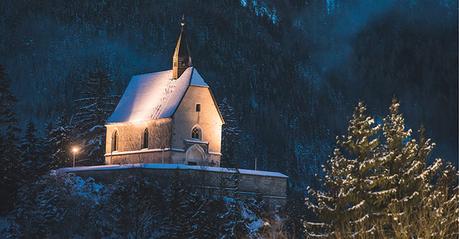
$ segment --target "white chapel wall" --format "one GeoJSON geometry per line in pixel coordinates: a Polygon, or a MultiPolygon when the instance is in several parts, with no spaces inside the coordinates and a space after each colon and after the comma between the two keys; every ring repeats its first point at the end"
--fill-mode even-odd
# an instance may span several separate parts
{"type": "Polygon", "coordinates": [[[173,118],[172,139],[172,148],[177,149],[186,150],[186,147],[184,143],[184,139],[191,139],[191,132],[193,127],[198,126],[200,127],[202,136],[202,141],[206,141],[210,144],[208,150],[213,160],[218,160],[219,162],[220,156],[219,155],[221,151],[221,137],[222,121],[217,109],[218,106],[214,104],[209,88],[194,86],[190,86],[187,91],[173,118]],[[201,106],[200,112],[196,112],[196,104],[200,104],[201,106]]]}

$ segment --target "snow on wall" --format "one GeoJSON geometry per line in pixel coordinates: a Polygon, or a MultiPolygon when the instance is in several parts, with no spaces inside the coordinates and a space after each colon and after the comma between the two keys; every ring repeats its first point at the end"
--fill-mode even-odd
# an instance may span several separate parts
{"type": "Polygon", "coordinates": [[[177,80],[172,79],[172,70],[157,72],[133,76],[120,101],[112,115],[108,119],[107,123],[140,122],[153,119],[168,118],[172,116],[177,108],[187,89],[191,85],[205,87],[209,87],[195,68],[189,67],[177,80]]]}
{"type": "Polygon", "coordinates": [[[237,173],[237,171],[242,174],[249,175],[264,176],[273,177],[288,178],[288,176],[278,172],[263,171],[255,170],[244,169],[224,168],[218,167],[200,166],[180,164],[123,164],[121,165],[110,165],[92,166],[74,167],[64,168],[58,169],[54,172],[58,174],[63,173],[67,173],[87,171],[93,171],[116,170],[121,170],[137,168],[150,169],[177,169],[190,170],[205,171],[216,172],[233,173],[237,173]]]}

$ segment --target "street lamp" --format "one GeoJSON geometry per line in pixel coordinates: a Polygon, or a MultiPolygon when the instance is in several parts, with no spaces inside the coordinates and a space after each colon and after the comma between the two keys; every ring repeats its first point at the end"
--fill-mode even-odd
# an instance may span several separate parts
{"type": "Polygon", "coordinates": [[[73,167],[75,167],[76,158],[76,154],[79,152],[80,148],[77,146],[73,146],[71,149],[73,156],[73,167]]]}

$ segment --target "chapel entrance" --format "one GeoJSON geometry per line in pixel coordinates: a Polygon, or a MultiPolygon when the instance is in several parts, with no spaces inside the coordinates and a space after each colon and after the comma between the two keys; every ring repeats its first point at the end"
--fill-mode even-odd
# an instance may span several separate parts
{"type": "Polygon", "coordinates": [[[207,159],[206,154],[203,148],[200,146],[196,144],[194,144],[187,149],[186,154],[185,164],[192,165],[204,165],[207,159]]]}

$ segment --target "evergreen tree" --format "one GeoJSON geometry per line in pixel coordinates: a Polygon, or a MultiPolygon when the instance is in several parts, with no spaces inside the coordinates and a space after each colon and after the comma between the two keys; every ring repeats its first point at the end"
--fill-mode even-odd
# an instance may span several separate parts
{"type": "MultiPolygon", "coordinates": [[[[84,180],[80,177],[64,174],[65,175],[54,176],[46,175],[20,189],[18,194],[20,199],[12,215],[14,218],[14,222],[10,227],[9,233],[6,235],[10,238],[71,238],[80,236],[86,238],[97,238],[104,237],[93,232],[102,231],[102,225],[94,219],[96,214],[98,218],[109,218],[99,211],[98,201],[105,199],[104,194],[103,185],[97,184],[91,179],[84,180]]],[[[111,201],[106,201],[106,205],[111,201]]]]}
{"type": "Polygon", "coordinates": [[[46,144],[49,150],[50,158],[50,166],[49,164],[50,169],[54,169],[69,166],[71,165],[70,154],[71,141],[72,141],[71,137],[71,133],[72,129],[64,117],[60,117],[57,122],[55,128],[51,129],[51,131],[48,131],[48,135],[46,140],[46,144]]]}
{"type": "Polygon", "coordinates": [[[4,68],[0,64],[0,153],[0,162],[2,162],[2,166],[0,168],[0,211],[10,210],[13,205],[17,189],[17,183],[19,178],[20,163],[17,134],[19,130],[17,127],[17,123],[15,111],[15,107],[16,99],[11,92],[11,84],[5,74],[4,68]]]}
{"type": "Polygon", "coordinates": [[[421,134],[418,140],[412,138],[410,129],[405,129],[404,118],[399,112],[399,104],[397,100],[393,100],[389,115],[384,119],[382,134],[378,134],[380,128],[379,125],[372,127],[374,120],[362,113],[366,110],[360,102],[349,124],[348,135],[339,138],[333,155],[324,169],[325,176],[322,190],[310,190],[307,204],[317,217],[318,221],[305,223],[307,237],[325,236],[335,238],[349,237],[360,238],[424,238],[432,235],[453,236],[458,224],[450,224],[443,222],[447,229],[429,225],[435,221],[442,223],[439,214],[448,218],[458,215],[452,208],[451,200],[457,199],[457,192],[451,189],[457,186],[457,181],[451,176],[456,170],[449,165],[446,169],[442,165],[442,160],[438,159],[432,164],[428,166],[428,158],[434,145],[421,134]],[[455,181],[452,185],[444,186],[446,181],[455,181]]]}
{"type": "Polygon", "coordinates": [[[89,76],[83,84],[81,95],[83,97],[75,101],[79,106],[78,112],[74,115],[74,122],[72,122],[75,127],[76,135],[76,141],[82,145],[82,150],[81,154],[84,159],[90,159],[89,164],[99,164],[104,162],[105,132],[105,127],[104,125],[111,112],[113,111],[115,103],[115,96],[110,95],[111,81],[108,74],[104,70],[98,69],[89,74],[89,76]]]}
{"type": "Polygon", "coordinates": [[[303,233],[303,224],[307,215],[307,211],[304,205],[304,193],[302,192],[294,191],[291,187],[288,190],[288,195],[286,205],[284,210],[288,216],[285,223],[285,228],[289,235],[289,238],[300,238],[303,233]]]}
{"type": "Polygon", "coordinates": [[[384,234],[388,237],[407,238],[426,238],[432,236],[437,236],[441,238],[453,238],[457,236],[458,224],[441,222],[446,218],[458,218],[458,211],[451,210],[451,202],[457,198],[457,193],[453,189],[457,184],[457,179],[454,175],[455,169],[449,164],[445,166],[441,159],[436,159],[432,164],[428,165],[430,155],[435,145],[431,140],[425,137],[425,129],[421,128],[418,140],[412,138],[412,130],[405,130],[404,118],[399,112],[399,103],[395,98],[389,108],[390,113],[384,120],[383,131],[385,142],[383,146],[382,165],[385,173],[384,177],[388,179],[383,192],[387,192],[385,196],[378,198],[384,205],[384,214],[387,218],[383,222],[382,227],[386,228],[390,226],[391,230],[384,234]]]}
{"type": "Polygon", "coordinates": [[[370,218],[371,211],[376,210],[367,200],[373,185],[368,184],[368,180],[371,180],[371,176],[378,153],[376,149],[380,142],[376,137],[380,130],[379,125],[375,125],[373,118],[367,115],[365,105],[361,102],[356,107],[348,128],[347,135],[342,136],[337,138],[337,145],[330,159],[324,167],[325,178],[323,180],[324,190],[309,190],[310,197],[307,201],[307,204],[318,217],[319,222],[306,222],[307,235],[310,236],[320,234],[328,236],[335,235],[335,237],[349,237],[350,235],[343,234],[345,228],[352,227],[351,231],[356,231],[363,227],[367,231],[372,227],[371,222],[375,218],[370,218]]]}
{"type": "Polygon", "coordinates": [[[184,181],[180,178],[180,174],[177,170],[172,177],[172,181],[170,187],[165,194],[165,198],[168,206],[168,218],[166,219],[170,228],[169,229],[170,233],[166,238],[188,238],[191,234],[192,230],[192,226],[189,221],[189,218],[193,215],[193,211],[191,208],[193,201],[187,186],[184,181]]]}
{"type": "Polygon", "coordinates": [[[219,225],[220,238],[239,238],[243,235],[247,235],[247,229],[242,213],[246,212],[242,212],[241,205],[240,201],[237,199],[229,197],[224,197],[224,205],[225,207],[219,215],[220,221],[221,222],[219,225]]]}
{"type": "Polygon", "coordinates": [[[1,148],[0,161],[2,162],[2,166],[0,168],[0,196],[1,194],[0,208],[2,212],[11,209],[15,201],[17,189],[18,189],[19,181],[23,175],[20,174],[21,167],[20,152],[17,143],[18,140],[16,136],[17,130],[15,126],[9,126],[5,136],[0,137],[0,150],[1,148]]]}
{"type": "Polygon", "coordinates": [[[6,76],[5,71],[2,65],[0,65],[0,124],[1,134],[6,132],[2,132],[8,128],[8,127],[17,123],[15,112],[14,110],[16,102],[16,98],[14,96],[11,92],[11,83],[6,76]]]}
{"type": "Polygon", "coordinates": [[[43,153],[43,144],[41,139],[37,137],[36,133],[36,129],[33,123],[29,122],[27,125],[24,136],[21,143],[20,148],[20,174],[22,176],[20,179],[21,184],[25,184],[32,181],[39,176],[46,172],[48,168],[48,159],[45,159],[43,153]]]}
{"type": "Polygon", "coordinates": [[[100,223],[104,225],[107,235],[109,235],[113,232],[124,238],[151,238],[153,234],[159,232],[162,226],[161,222],[163,217],[161,205],[164,205],[162,194],[162,189],[151,178],[147,178],[140,176],[130,176],[125,179],[119,179],[115,184],[110,196],[107,200],[107,204],[100,214],[107,214],[106,219],[101,219],[100,223]]]}
{"type": "Polygon", "coordinates": [[[50,145],[51,139],[51,133],[53,129],[53,125],[51,122],[47,122],[45,126],[45,136],[42,140],[42,156],[47,162],[46,168],[47,172],[50,168],[51,170],[52,160],[52,156],[54,149],[53,150],[51,143],[50,145]]]}
{"type": "Polygon", "coordinates": [[[224,209],[224,205],[223,201],[219,200],[213,200],[209,198],[198,197],[198,204],[193,208],[194,212],[190,218],[191,228],[190,238],[219,238],[220,231],[219,228],[222,222],[220,215],[221,211],[224,209]]]}
{"type": "Polygon", "coordinates": [[[239,166],[236,159],[235,150],[239,141],[239,136],[241,131],[239,125],[237,118],[236,113],[233,107],[228,103],[228,99],[224,98],[219,106],[222,115],[225,121],[222,130],[222,167],[237,167],[239,166]]]}

